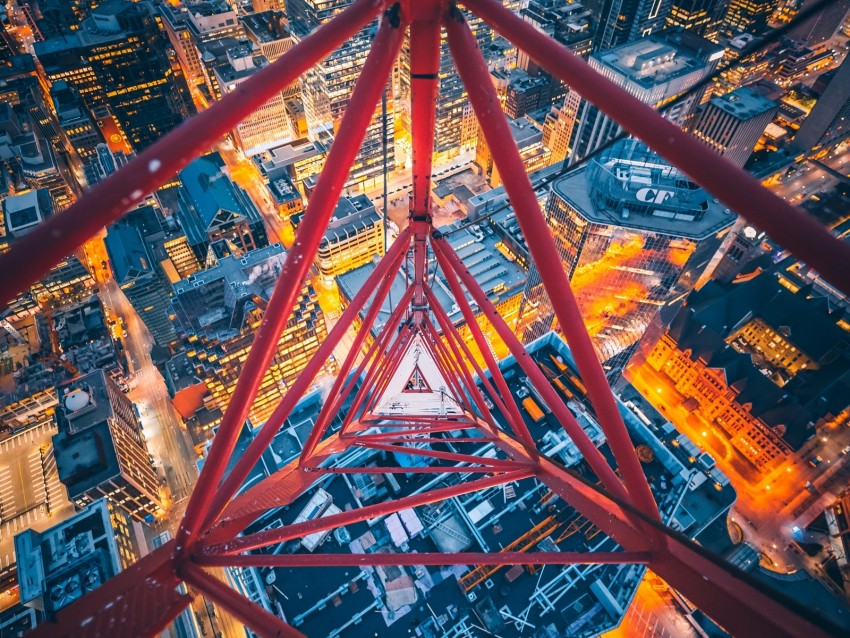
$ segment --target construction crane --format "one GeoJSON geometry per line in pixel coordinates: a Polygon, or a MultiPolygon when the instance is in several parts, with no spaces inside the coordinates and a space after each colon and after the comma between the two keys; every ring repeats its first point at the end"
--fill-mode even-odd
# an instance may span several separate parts
{"type": "Polygon", "coordinates": [[[5,329],[18,344],[22,344],[26,343],[26,341],[19,331],[13,327],[9,321],[5,319],[0,319],[0,328],[5,329]]]}

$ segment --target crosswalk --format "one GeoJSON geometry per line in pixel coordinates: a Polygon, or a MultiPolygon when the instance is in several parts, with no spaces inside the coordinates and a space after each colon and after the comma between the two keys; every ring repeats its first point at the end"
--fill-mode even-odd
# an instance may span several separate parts
{"type": "Polygon", "coordinates": [[[45,452],[43,465],[46,487],[47,485],[47,503],[51,511],[67,503],[68,498],[66,489],[59,479],[53,448],[51,445],[45,452]]]}
{"type": "Polygon", "coordinates": [[[0,468],[0,520],[5,521],[14,517],[17,512],[15,501],[11,469],[9,465],[2,465],[0,468]]]}
{"type": "Polygon", "coordinates": [[[42,468],[42,460],[40,451],[36,450],[28,455],[27,462],[30,481],[32,488],[34,499],[36,503],[44,503],[46,499],[46,491],[44,479],[44,474],[42,468]]]}

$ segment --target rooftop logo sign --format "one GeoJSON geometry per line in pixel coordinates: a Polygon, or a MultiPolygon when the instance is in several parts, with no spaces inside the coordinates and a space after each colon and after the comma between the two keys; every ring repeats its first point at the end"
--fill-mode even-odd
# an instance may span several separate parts
{"type": "Polygon", "coordinates": [[[661,190],[653,188],[645,187],[636,191],[635,196],[638,200],[643,202],[661,204],[674,197],[674,192],[665,190],[661,190]]]}

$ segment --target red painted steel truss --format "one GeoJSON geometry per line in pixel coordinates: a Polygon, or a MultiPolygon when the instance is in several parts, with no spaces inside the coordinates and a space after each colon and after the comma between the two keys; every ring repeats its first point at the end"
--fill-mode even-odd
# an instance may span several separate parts
{"type": "MultiPolygon", "coordinates": [[[[155,635],[183,609],[190,599],[174,588],[184,581],[263,636],[301,636],[297,630],[234,591],[205,568],[234,566],[481,565],[604,563],[644,563],[734,635],[827,636],[833,629],[792,602],[762,589],[747,576],[661,524],[658,510],[591,342],[476,42],[459,9],[447,0],[356,0],[352,5],[230,95],[162,139],[66,211],[55,216],[0,257],[0,303],[5,304],[60,259],[126,211],[235,126],[237,122],[375,18],[381,24],[269,305],[174,541],[158,549],[90,595],[60,611],[55,622],[40,626],[34,636],[155,635]],[[441,29],[445,30],[452,55],[515,212],[618,467],[619,477],[589,438],[446,240],[432,225],[430,188],[441,29]],[[406,34],[410,45],[413,157],[409,225],[388,251],[249,447],[226,473],[251,403],[308,272],[406,34]],[[623,551],[597,553],[253,554],[248,552],[314,533],[528,478],[540,481],[618,543],[623,551]],[[414,472],[449,475],[463,471],[473,479],[289,526],[244,533],[253,522],[271,510],[288,505],[330,474],[414,472]],[[539,453],[478,323],[468,297],[487,318],[601,482],[598,488],[539,453]],[[359,320],[354,343],[298,459],[241,493],[240,487],[344,335],[359,320]],[[446,413],[388,414],[379,402],[412,352],[431,361],[455,407],[446,413]],[[334,460],[357,448],[420,456],[430,463],[411,468],[337,465],[334,460]],[[471,333],[471,345],[461,338],[437,300],[429,282],[429,254],[437,262],[471,333]],[[406,290],[389,318],[378,328],[375,318],[406,259],[410,264],[406,290]],[[499,450],[494,458],[454,450],[485,442],[499,450]],[[347,405],[341,428],[330,426],[347,405]]],[[[837,287],[850,294],[850,246],[836,240],[822,227],[588,67],[582,60],[492,0],[465,0],[462,4],[682,170],[734,210],[816,268],[837,287]]]]}

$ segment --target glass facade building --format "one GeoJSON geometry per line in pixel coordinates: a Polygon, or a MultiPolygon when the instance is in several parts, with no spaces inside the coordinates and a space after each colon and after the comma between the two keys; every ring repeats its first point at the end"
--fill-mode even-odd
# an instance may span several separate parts
{"type": "MultiPolygon", "coordinates": [[[[566,272],[569,277],[588,330],[601,360],[608,361],[632,346],[640,339],[659,310],[678,301],[694,287],[735,216],[677,170],[638,141],[627,140],[617,144],[584,167],[567,174],[554,182],[546,206],[546,214],[566,272]]],[[[549,299],[542,287],[539,274],[532,265],[526,290],[522,318],[523,336],[526,341],[541,336],[551,329],[555,318],[549,299]]]]}

